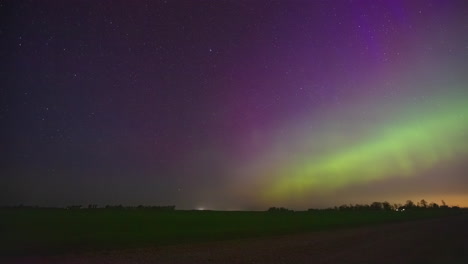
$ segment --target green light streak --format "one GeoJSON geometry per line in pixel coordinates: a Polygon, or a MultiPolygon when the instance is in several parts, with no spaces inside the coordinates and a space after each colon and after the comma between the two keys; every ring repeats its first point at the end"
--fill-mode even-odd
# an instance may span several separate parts
{"type": "Polygon", "coordinates": [[[461,152],[466,152],[468,148],[466,141],[466,137],[468,129],[468,103],[463,102],[457,106],[449,105],[442,111],[424,111],[424,118],[416,118],[413,114],[410,122],[408,116],[404,122],[397,122],[378,132],[376,136],[366,142],[358,144],[353,147],[339,151],[327,156],[316,159],[305,156],[301,161],[289,162],[285,165],[275,168],[273,173],[269,173],[269,179],[273,179],[264,190],[264,199],[271,200],[285,199],[292,196],[296,197],[308,194],[330,192],[351,184],[358,184],[391,177],[410,177],[443,161],[449,160],[461,152]]]}

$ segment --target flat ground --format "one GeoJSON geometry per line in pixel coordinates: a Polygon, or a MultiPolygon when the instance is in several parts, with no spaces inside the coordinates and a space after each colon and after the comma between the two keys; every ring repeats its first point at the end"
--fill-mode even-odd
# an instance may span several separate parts
{"type": "Polygon", "coordinates": [[[468,263],[468,215],[460,215],[434,219],[382,224],[373,226],[342,229],[260,238],[241,239],[218,242],[211,242],[166,246],[160,246],[123,250],[99,251],[54,256],[28,257],[18,257],[6,259],[7,263],[115,263],[231,263],[381,263],[468,263]]]}

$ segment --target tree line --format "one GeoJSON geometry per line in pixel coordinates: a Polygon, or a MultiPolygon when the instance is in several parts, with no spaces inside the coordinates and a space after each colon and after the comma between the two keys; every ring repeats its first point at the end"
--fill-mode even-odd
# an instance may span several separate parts
{"type": "MultiPolygon", "coordinates": [[[[461,209],[457,206],[450,207],[442,200],[440,205],[434,202],[428,202],[423,199],[416,203],[411,200],[407,200],[405,204],[396,203],[392,204],[386,201],[382,202],[373,202],[370,204],[344,204],[342,205],[324,209],[317,209],[313,208],[306,210],[310,212],[315,211],[399,211],[401,212],[415,210],[443,210],[452,209],[456,210],[461,209]]],[[[278,212],[282,213],[287,212],[294,212],[294,210],[289,209],[282,207],[271,207],[266,211],[271,212],[278,212]]]]}
{"type": "Polygon", "coordinates": [[[101,209],[99,210],[106,209],[143,209],[163,211],[174,211],[176,207],[175,205],[163,206],[146,206],[142,205],[134,206],[125,206],[120,204],[118,205],[106,205],[102,207],[98,207],[98,205],[96,204],[90,204],[86,206],[80,205],[72,205],[60,208],[54,207],[48,207],[32,206],[20,204],[21,205],[13,206],[7,206],[3,208],[7,208],[30,209],[65,209],[69,210],[92,209],[101,209]]]}

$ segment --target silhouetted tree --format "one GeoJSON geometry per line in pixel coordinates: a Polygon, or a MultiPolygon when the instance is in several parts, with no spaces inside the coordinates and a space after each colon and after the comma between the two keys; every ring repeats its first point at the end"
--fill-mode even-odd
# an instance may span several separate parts
{"type": "Polygon", "coordinates": [[[427,208],[428,202],[427,204],[427,200],[426,202],[423,198],[420,202],[420,206],[423,208],[427,208]]]}
{"type": "Polygon", "coordinates": [[[266,211],[271,212],[283,212],[281,213],[288,212],[292,212],[294,211],[283,207],[271,207],[266,211]]]}
{"type": "Polygon", "coordinates": [[[404,206],[406,209],[411,209],[415,207],[415,205],[413,201],[409,200],[407,200],[404,206]]]}
{"type": "Polygon", "coordinates": [[[393,209],[391,204],[388,202],[386,201],[382,203],[382,208],[387,211],[391,211],[393,209]]]}
{"type": "Polygon", "coordinates": [[[374,210],[382,210],[383,206],[382,208],[382,203],[380,202],[373,202],[370,206],[371,209],[374,210]]]}
{"type": "Polygon", "coordinates": [[[350,209],[351,208],[347,205],[345,204],[340,206],[337,208],[341,211],[345,211],[350,209]]]}
{"type": "Polygon", "coordinates": [[[438,208],[445,209],[449,209],[449,206],[447,206],[444,200],[441,201],[442,205],[438,208]]]}

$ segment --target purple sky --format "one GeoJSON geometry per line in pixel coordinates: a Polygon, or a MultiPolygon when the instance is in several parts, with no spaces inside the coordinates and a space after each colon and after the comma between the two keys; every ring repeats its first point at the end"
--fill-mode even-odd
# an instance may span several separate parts
{"type": "MultiPolygon", "coordinates": [[[[468,148],[450,149],[450,158],[437,148],[437,158],[423,167],[417,159],[410,177],[399,177],[399,172],[387,172],[391,176],[365,180],[354,174],[347,184],[333,187],[332,192],[325,194],[316,193],[313,186],[304,187],[307,193],[298,200],[282,196],[274,200],[265,200],[266,185],[300,179],[308,184],[319,176],[307,172],[270,176],[265,172],[291,171],[315,162],[326,154],[335,157],[347,150],[369,145],[368,139],[379,138],[384,127],[395,128],[396,133],[415,124],[418,112],[436,116],[439,112],[431,112],[435,105],[441,105],[438,124],[454,113],[451,101],[466,99],[468,59],[468,3],[463,1],[235,1],[3,1],[0,5],[1,66],[0,109],[1,132],[0,205],[30,204],[61,206],[72,204],[176,204],[179,208],[258,209],[279,205],[295,208],[320,207],[351,202],[365,203],[375,200],[403,201],[407,199],[445,199],[454,204],[468,206],[466,168],[459,160],[466,160],[468,148]],[[404,122],[397,119],[406,115],[404,122]]],[[[468,141],[464,117],[450,132],[461,136],[457,140],[461,145],[468,141]]],[[[333,175],[319,175],[334,183],[333,175]]]]}

